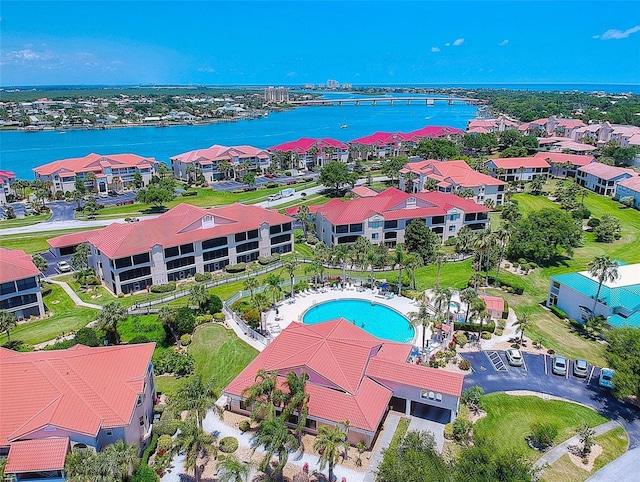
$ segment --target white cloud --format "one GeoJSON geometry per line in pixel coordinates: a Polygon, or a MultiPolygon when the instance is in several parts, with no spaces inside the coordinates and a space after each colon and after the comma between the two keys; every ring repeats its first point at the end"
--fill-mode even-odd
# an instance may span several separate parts
{"type": "Polygon", "coordinates": [[[432,47],[431,50],[431,52],[438,53],[436,52],[440,52],[440,48],[438,47],[432,47]]]}
{"type": "Polygon", "coordinates": [[[290,71],[286,73],[286,76],[289,77],[296,77],[297,75],[298,74],[294,71],[290,71]]]}
{"type": "Polygon", "coordinates": [[[453,43],[454,46],[459,46],[463,44],[464,42],[464,38],[458,38],[460,39],[456,39],[453,43]]]}
{"type": "Polygon", "coordinates": [[[623,39],[628,37],[632,34],[636,33],[640,31],[640,25],[638,25],[623,31],[616,29],[612,29],[608,30],[601,35],[596,35],[591,38],[604,40],[617,39],[623,39]]]}
{"type": "Polygon", "coordinates": [[[201,67],[197,69],[198,72],[215,73],[216,73],[216,70],[214,68],[210,67],[201,67]]]}
{"type": "Polygon", "coordinates": [[[30,49],[21,49],[23,50],[13,51],[9,53],[9,57],[15,60],[20,61],[34,61],[43,59],[43,55],[30,49]]]}
{"type": "Polygon", "coordinates": [[[504,40],[499,43],[498,42],[498,46],[505,46],[510,42],[508,41],[510,40],[506,39],[504,40]]]}
{"type": "Polygon", "coordinates": [[[445,46],[448,47],[451,45],[451,44],[447,42],[446,44],[445,42],[445,46]]]}

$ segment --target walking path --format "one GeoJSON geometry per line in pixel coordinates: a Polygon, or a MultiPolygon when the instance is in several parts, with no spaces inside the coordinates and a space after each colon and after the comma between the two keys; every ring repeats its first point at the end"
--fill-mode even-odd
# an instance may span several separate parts
{"type": "MultiPolygon", "coordinates": [[[[384,423],[384,430],[380,435],[373,453],[370,460],[370,466],[368,471],[364,477],[363,482],[374,482],[376,478],[376,474],[375,472],[379,466],[383,458],[383,450],[388,447],[396,430],[402,415],[393,412],[389,412],[384,423]]],[[[346,479],[350,482],[352,479],[346,479]]]]}
{"type": "MultiPolygon", "coordinates": [[[[569,452],[570,447],[580,444],[579,436],[577,435],[552,448],[536,461],[533,468],[541,469],[548,464],[550,465],[554,463],[565,454],[569,452]]],[[[621,426],[619,422],[613,420],[592,428],[594,429],[595,436],[601,435],[621,426]]]]}
{"type": "Polygon", "coordinates": [[[79,306],[91,308],[99,310],[103,310],[103,306],[84,302],[80,298],[70,286],[65,282],[58,281],[51,278],[44,278],[44,282],[45,281],[61,286],[65,292],[69,295],[76,305],[79,306]]]}

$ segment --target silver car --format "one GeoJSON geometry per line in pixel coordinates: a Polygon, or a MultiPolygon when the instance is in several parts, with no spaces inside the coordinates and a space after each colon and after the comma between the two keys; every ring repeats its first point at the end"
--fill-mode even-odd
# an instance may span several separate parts
{"type": "Polygon", "coordinates": [[[567,372],[567,361],[565,357],[559,355],[553,356],[552,365],[552,372],[557,375],[565,376],[567,372]]]}
{"type": "Polygon", "coordinates": [[[517,349],[508,349],[505,353],[508,363],[512,366],[519,367],[523,365],[523,358],[521,352],[517,349]]]}
{"type": "Polygon", "coordinates": [[[59,272],[63,273],[72,271],[72,268],[70,264],[65,261],[60,261],[56,264],[56,268],[57,268],[59,272]]]}
{"type": "Polygon", "coordinates": [[[582,359],[575,359],[573,365],[573,374],[575,377],[586,378],[588,375],[588,364],[586,360],[582,359]]]}

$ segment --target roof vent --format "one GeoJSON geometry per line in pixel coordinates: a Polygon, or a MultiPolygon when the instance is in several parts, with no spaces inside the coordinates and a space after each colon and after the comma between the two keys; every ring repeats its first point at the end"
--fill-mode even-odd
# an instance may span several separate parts
{"type": "Polygon", "coordinates": [[[210,228],[215,226],[214,217],[213,215],[208,214],[202,217],[202,227],[203,229],[210,228]]]}

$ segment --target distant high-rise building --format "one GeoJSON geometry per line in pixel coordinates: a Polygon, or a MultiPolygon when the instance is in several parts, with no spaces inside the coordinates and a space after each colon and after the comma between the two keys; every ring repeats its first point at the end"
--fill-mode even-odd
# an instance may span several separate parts
{"type": "Polygon", "coordinates": [[[303,87],[304,89],[308,89],[311,90],[315,88],[315,85],[313,84],[304,84],[303,87]]]}
{"type": "Polygon", "coordinates": [[[283,102],[285,103],[289,101],[289,90],[284,87],[267,87],[265,91],[264,97],[266,102],[283,102]]]}
{"type": "Polygon", "coordinates": [[[348,83],[343,83],[342,85],[342,89],[345,90],[353,89],[352,88],[352,84],[348,83]]]}
{"type": "Polygon", "coordinates": [[[339,88],[339,82],[335,80],[331,80],[331,79],[327,81],[327,88],[331,89],[335,89],[339,88]]]}

